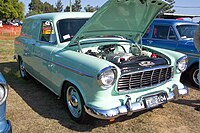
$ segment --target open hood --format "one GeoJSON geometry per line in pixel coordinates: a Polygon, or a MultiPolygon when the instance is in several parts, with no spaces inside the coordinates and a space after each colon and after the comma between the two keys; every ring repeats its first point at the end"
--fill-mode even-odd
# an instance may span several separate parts
{"type": "Polygon", "coordinates": [[[86,23],[77,33],[71,41],[70,43],[72,44],[82,39],[93,37],[104,36],[122,36],[135,42],[138,42],[148,27],[159,12],[162,8],[166,6],[168,3],[162,0],[109,0],[87,21],[86,23]]]}

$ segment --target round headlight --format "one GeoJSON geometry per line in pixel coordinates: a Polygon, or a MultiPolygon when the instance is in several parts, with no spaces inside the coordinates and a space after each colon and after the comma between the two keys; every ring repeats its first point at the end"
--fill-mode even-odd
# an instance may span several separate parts
{"type": "Polygon", "coordinates": [[[100,71],[97,77],[98,80],[101,86],[108,87],[112,86],[114,83],[116,79],[116,69],[112,68],[114,67],[109,67],[107,68],[106,68],[100,71]]]}
{"type": "Polygon", "coordinates": [[[5,88],[1,85],[0,86],[0,105],[5,101],[7,93],[5,88]]]}
{"type": "Polygon", "coordinates": [[[187,66],[188,60],[187,56],[183,56],[185,57],[180,57],[182,58],[178,59],[177,64],[177,68],[179,72],[184,72],[186,70],[187,66]]]}

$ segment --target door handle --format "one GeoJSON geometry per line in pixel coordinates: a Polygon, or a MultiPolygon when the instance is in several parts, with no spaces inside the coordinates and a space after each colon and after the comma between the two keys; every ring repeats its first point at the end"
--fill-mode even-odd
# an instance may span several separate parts
{"type": "Polygon", "coordinates": [[[49,64],[48,67],[52,68],[53,66],[53,64],[49,64]]]}
{"type": "Polygon", "coordinates": [[[29,51],[28,50],[24,50],[24,56],[28,56],[29,55],[29,51]]]}
{"type": "Polygon", "coordinates": [[[29,54],[30,53],[26,52],[25,51],[24,56],[28,56],[29,54]]]}

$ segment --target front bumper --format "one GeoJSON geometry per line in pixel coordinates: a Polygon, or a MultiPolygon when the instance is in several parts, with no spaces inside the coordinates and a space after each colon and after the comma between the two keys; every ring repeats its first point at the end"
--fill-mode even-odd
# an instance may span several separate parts
{"type": "MultiPolygon", "coordinates": [[[[144,102],[144,99],[142,98],[137,102],[131,103],[131,100],[129,96],[126,100],[126,104],[123,105],[109,110],[101,110],[93,108],[87,107],[85,105],[85,109],[88,114],[96,118],[103,119],[113,119],[123,115],[130,115],[136,112],[147,109],[144,102]]],[[[173,91],[167,94],[167,101],[171,101],[180,98],[178,97],[182,97],[188,95],[189,91],[187,86],[184,86],[184,88],[178,89],[178,87],[179,86],[175,85],[172,87],[174,88],[173,91]]],[[[151,95],[155,95],[155,93],[153,94],[149,94],[151,95]]],[[[161,105],[160,103],[159,105],[161,105]]]]}

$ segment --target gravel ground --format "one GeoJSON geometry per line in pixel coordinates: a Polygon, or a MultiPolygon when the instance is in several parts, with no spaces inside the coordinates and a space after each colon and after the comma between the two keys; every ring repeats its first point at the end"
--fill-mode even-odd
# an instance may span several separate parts
{"type": "MultiPolygon", "coordinates": [[[[63,103],[60,99],[45,87],[37,81],[35,79],[31,79],[27,81],[22,80],[19,76],[18,64],[10,58],[12,56],[5,54],[6,50],[4,48],[0,54],[0,70],[3,74],[8,82],[9,88],[9,94],[7,100],[7,118],[12,122],[13,133],[61,133],[65,132],[69,133],[78,132],[110,133],[108,132],[117,133],[124,133],[128,132],[133,133],[188,133],[199,133],[200,121],[200,112],[193,109],[200,104],[200,92],[197,88],[191,87],[186,78],[181,79],[183,83],[189,86],[190,90],[190,94],[186,98],[182,99],[172,102],[166,104],[162,107],[147,111],[140,112],[136,113],[131,116],[124,116],[117,119],[113,122],[103,120],[93,119],[89,124],[85,125],[80,125],[71,120],[67,113],[63,103]]],[[[10,45],[10,48],[6,48],[12,54],[13,45],[10,45]]]]}

